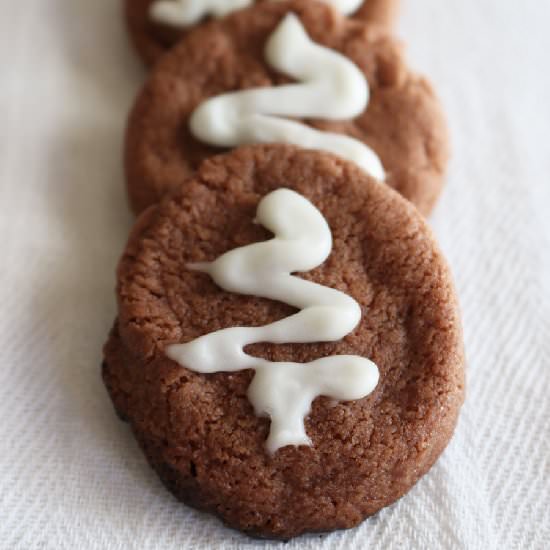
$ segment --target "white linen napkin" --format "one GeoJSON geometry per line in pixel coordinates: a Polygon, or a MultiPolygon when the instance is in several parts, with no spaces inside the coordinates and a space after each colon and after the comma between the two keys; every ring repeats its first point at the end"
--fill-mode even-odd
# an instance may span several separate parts
{"type": "MultiPolygon", "coordinates": [[[[277,543],[255,541],[222,526],[219,521],[177,503],[148,468],[126,425],[116,418],[100,377],[101,348],[115,313],[114,268],[132,222],[124,199],[121,148],[125,117],[144,73],[127,44],[119,0],[1,0],[0,11],[0,548],[9,550],[279,548],[277,543]]],[[[410,63],[433,79],[449,116],[454,150],[447,187],[431,221],[452,266],[462,303],[468,360],[468,396],[454,440],[435,467],[405,498],[353,530],[322,536],[300,537],[284,548],[385,549],[550,549],[550,64],[550,2],[499,0],[405,0],[400,32],[407,44],[410,63]]]]}

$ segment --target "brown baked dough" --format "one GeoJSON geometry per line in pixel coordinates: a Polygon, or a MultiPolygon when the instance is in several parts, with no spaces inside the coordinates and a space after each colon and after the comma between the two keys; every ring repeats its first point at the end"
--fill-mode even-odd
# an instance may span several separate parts
{"type": "MultiPolygon", "coordinates": [[[[125,0],[125,14],[127,25],[131,40],[134,46],[146,65],[151,65],[164,53],[174,45],[190,31],[195,26],[185,29],[177,28],[157,23],[152,20],[149,13],[154,0],[125,0]]],[[[355,19],[382,25],[389,28],[397,16],[399,5],[399,0],[366,0],[352,16],[355,19]]]]}
{"type": "Polygon", "coordinates": [[[129,422],[149,461],[169,489],[184,502],[217,515],[229,525],[255,535],[285,539],[307,531],[322,531],[352,527],[402,496],[430,468],[450,440],[464,396],[464,357],[459,310],[449,270],[428,226],[416,209],[392,189],[374,181],[352,164],[328,154],[279,145],[245,147],[207,160],[177,191],[139,216],[118,269],[118,318],[104,350],[104,379],[118,414],[129,422]],[[256,416],[245,394],[253,373],[248,371],[202,375],[179,366],[164,355],[166,345],[186,342],[213,331],[233,326],[264,325],[294,313],[287,304],[223,291],[206,274],[188,270],[189,262],[211,261],[229,250],[270,238],[268,231],[253,222],[258,203],[268,192],[286,186],[308,198],[324,214],[333,234],[333,250],[325,264],[299,277],[349,293],[362,307],[362,321],[345,339],[331,343],[273,345],[266,343],[246,347],[250,353],[276,361],[306,362],[331,354],[356,354],[372,359],[380,370],[380,381],[373,393],[361,400],[335,404],[325,397],[317,398],[305,423],[313,446],[284,447],[271,456],[263,449],[270,421],[256,416]]]}
{"type": "Polygon", "coordinates": [[[204,159],[223,150],[198,142],[188,130],[189,117],[196,107],[206,99],[229,91],[287,83],[288,79],[270,69],[264,60],[263,50],[266,39],[288,11],[297,13],[313,40],[341,52],[357,64],[367,77],[370,87],[371,99],[365,112],[353,120],[335,121],[307,119],[303,122],[320,129],[346,134],[367,143],[379,156],[387,172],[387,183],[413,202],[425,214],[429,213],[441,191],[448,155],[448,143],[446,126],[439,103],[427,81],[411,73],[405,65],[399,44],[380,29],[337,16],[327,5],[313,0],[294,0],[261,3],[221,20],[205,24],[191,33],[157,64],[136,102],[129,120],[126,143],[126,164],[127,188],[132,209],[137,213],[157,201],[167,192],[181,185],[204,159]]]}

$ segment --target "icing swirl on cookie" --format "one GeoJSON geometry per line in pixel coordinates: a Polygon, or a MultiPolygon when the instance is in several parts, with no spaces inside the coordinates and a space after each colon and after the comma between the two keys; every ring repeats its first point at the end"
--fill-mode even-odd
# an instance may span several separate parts
{"type": "Polygon", "coordinates": [[[285,445],[312,445],[304,426],[304,419],[310,411],[312,401],[320,394],[338,400],[355,400],[367,396],[377,386],[379,375],[376,365],[364,357],[348,355],[327,356],[305,364],[289,362],[273,362],[247,354],[243,348],[257,342],[288,343],[333,342],[341,339],[356,328],[361,318],[361,308],[353,298],[339,291],[303,279],[290,273],[310,271],[326,260],[332,249],[332,235],[326,220],[313,204],[296,192],[283,188],[272,192],[262,199],[257,210],[257,221],[276,236],[271,240],[246,246],[227,252],[211,263],[191,264],[189,268],[207,273],[223,289],[241,294],[264,297],[286,303],[299,309],[298,313],[268,325],[257,327],[232,327],[202,336],[190,342],[167,347],[166,354],[182,366],[200,373],[228,372],[252,369],[256,372],[248,391],[248,397],[258,415],[271,417],[271,425],[266,447],[271,454],[285,445]]]}
{"type": "MultiPolygon", "coordinates": [[[[211,16],[211,17],[220,18],[240,9],[245,8],[253,4],[255,0],[158,0],[153,3],[150,11],[150,15],[153,20],[159,23],[177,27],[187,27],[196,24],[206,17],[211,16]]],[[[322,0],[344,15],[350,15],[355,12],[364,0],[322,0]]]]}
{"type": "Polygon", "coordinates": [[[369,147],[360,141],[342,134],[320,131],[304,124],[283,117],[306,118],[321,118],[333,120],[352,119],[365,111],[369,97],[369,88],[365,77],[358,67],[343,55],[313,42],[308,36],[299,19],[293,14],[288,14],[268,39],[265,51],[266,60],[274,68],[293,77],[301,83],[268,88],[259,88],[224,94],[205,101],[193,113],[190,119],[190,127],[194,136],[203,142],[222,147],[234,147],[245,144],[266,143],[285,143],[330,152],[355,163],[371,176],[382,181],[385,175],[380,159],[369,147]]]}
{"type": "Polygon", "coordinates": [[[151,7],[150,14],[151,18],[156,22],[176,27],[187,27],[196,24],[206,17],[211,16],[217,18],[223,17],[234,11],[247,7],[254,3],[254,0],[160,0],[153,3],[151,7]]]}

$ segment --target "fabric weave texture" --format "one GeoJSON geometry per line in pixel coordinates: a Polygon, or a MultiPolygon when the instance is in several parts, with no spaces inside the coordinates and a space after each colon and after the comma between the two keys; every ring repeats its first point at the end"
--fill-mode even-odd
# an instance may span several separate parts
{"type": "MultiPolygon", "coordinates": [[[[121,150],[125,116],[145,73],[127,43],[119,3],[108,0],[3,0],[0,21],[0,237],[0,549],[12,550],[278,548],[281,544],[255,541],[222,526],[217,520],[176,503],[150,470],[126,426],[116,418],[100,377],[101,348],[115,314],[114,269],[132,223],[124,198],[121,150]]],[[[449,117],[453,148],[448,184],[430,221],[453,270],[463,310],[468,367],[467,398],[454,439],[436,466],[406,497],[353,530],[292,540],[284,549],[550,549],[550,138],[550,72],[548,68],[550,3],[537,0],[465,0],[454,2],[404,0],[399,34],[406,42],[410,64],[433,79],[449,117]]]]}

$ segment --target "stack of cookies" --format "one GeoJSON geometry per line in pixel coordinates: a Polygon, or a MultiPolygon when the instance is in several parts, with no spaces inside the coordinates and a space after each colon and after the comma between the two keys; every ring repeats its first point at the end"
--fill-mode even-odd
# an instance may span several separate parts
{"type": "Polygon", "coordinates": [[[118,315],[104,350],[103,377],[119,416],[129,422],[149,462],[169,490],[183,502],[219,516],[227,524],[255,536],[286,539],[300,534],[352,527],[404,495],[435,462],[452,436],[464,395],[464,357],[459,309],[449,269],[423,216],[430,214],[442,188],[448,155],[446,123],[430,83],[407,68],[399,42],[390,34],[398,0],[126,0],[128,27],[137,50],[151,70],[129,116],[125,150],[126,181],[130,207],[138,216],[117,271],[118,315]]]}

